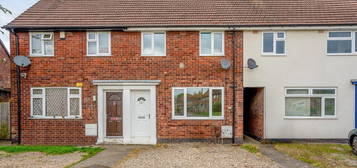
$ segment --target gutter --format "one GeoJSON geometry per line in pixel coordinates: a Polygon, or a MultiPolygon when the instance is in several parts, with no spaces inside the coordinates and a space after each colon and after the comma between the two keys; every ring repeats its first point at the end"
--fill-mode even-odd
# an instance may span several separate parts
{"type": "MultiPolygon", "coordinates": [[[[21,126],[22,122],[21,117],[21,103],[22,105],[21,96],[21,71],[19,66],[16,66],[17,80],[17,119],[18,125],[17,123],[18,129],[18,134],[17,143],[20,144],[21,144],[21,137],[22,133],[21,126]]],[[[19,54],[19,39],[18,35],[13,28],[11,31],[11,33],[15,35],[16,45],[16,54],[14,55],[18,56],[19,54]]]]}
{"type": "Polygon", "coordinates": [[[110,26],[72,26],[74,27],[68,26],[69,27],[56,26],[50,27],[52,26],[45,27],[27,26],[18,26],[20,27],[12,26],[6,26],[8,25],[1,27],[4,29],[11,31],[21,32],[22,31],[31,31],[29,30],[36,31],[51,31],[55,30],[60,31],[76,31],[95,30],[122,30],[122,31],[126,29],[126,27],[110,26]]]}
{"type": "Polygon", "coordinates": [[[30,31],[28,30],[37,31],[51,31],[55,30],[62,31],[73,31],[96,30],[110,30],[133,31],[190,31],[211,30],[209,31],[215,30],[220,31],[231,30],[232,27],[235,27],[235,30],[270,30],[346,30],[357,29],[357,24],[294,24],[286,25],[288,24],[264,25],[204,25],[145,25],[139,25],[113,26],[115,25],[109,26],[49,26],[41,26],[43,27],[35,26],[10,26],[8,25],[1,27],[8,30],[13,30],[18,32],[23,31],[30,31]]]}
{"type": "Polygon", "coordinates": [[[214,31],[227,31],[232,29],[232,27],[235,27],[235,30],[240,30],[244,31],[255,30],[269,31],[278,30],[346,30],[357,29],[357,25],[306,25],[308,26],[300,25],[278,25],[258,26],[260,25],[253,26],[255,25],[249,26],[242,25],[236,26],[201,26],[197,25],[199,26],[147,26],[129,27],[123,31],[207,31],[205,30],[214,31]]]}

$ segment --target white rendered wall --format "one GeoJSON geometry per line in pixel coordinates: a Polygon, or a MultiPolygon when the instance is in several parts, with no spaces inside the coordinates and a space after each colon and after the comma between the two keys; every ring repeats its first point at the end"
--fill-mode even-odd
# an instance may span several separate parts
{"type": "Polygon", "coordinates": [[[331,139],[346,138],[348,133],[354,126],[354,87],[351,83],[351,79],[357,79],[357,55],[339,56],[327,56],[326,52],[327,46],[327,31],[286,31],[286,56],[262,56],[262,31],[244,31],[244,65],[249,57],[256,60],[259,67],[253,70],[244,67],[244,87],[265,87],[265,138],[269,139],[292,138],[300,139],[305,138],[331,139]],[[336,118],[332,119],[288,119],[284,118],[285,110],[285,100],[284,87],[337,87],[337,97],[336,101],[337,105],[336,118]]]}

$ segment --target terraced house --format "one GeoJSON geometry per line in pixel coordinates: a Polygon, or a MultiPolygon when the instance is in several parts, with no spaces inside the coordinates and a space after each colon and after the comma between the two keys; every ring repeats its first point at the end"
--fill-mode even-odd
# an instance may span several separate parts
{"type": "Polygon", "coordinates": [[[354,84],[357,77],[356,61],[357,1],[350,0],[178,0],[41,0],[5,27],[11,32],[11,58],[21,54],[31,59],[31,65],[20,69],[21,86],[18,91],[16,65],[11,65],[12,103],[12,138],[24,144],[87,144],[104,143],[153,144],[163,142],[206,141],[242,143],[244,133],[263,140],[310,139],[345,139],[347,132],[354,127],[356,122],[354,84]]]}

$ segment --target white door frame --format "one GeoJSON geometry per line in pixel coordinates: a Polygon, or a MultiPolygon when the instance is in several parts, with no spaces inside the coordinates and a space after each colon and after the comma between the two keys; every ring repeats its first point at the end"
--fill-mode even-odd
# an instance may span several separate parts
{"type": "Polygon", "coordinates": [[[98,97],[97,101],[98,109],[98,133],[97,144],[105,143],[106,142],[104,126],[105,122],[104,120],[105,108],[105,91],[123,91],[123,137],[119,137],[120,139],[116,142],[127,144],[156,144],[157,140],[156,133],[156,86],[161,82],[158,80],[132,80],[128,81],[124,80],[95,80],[92,84],[97,85],[98,97]],[[150,106],[151,124],[151,137],[149,142],[136,142],[134,137],[132,135],[131,126],[130,98],[131,90],[150,90],[150,96],[151,102],[150,106]]]}

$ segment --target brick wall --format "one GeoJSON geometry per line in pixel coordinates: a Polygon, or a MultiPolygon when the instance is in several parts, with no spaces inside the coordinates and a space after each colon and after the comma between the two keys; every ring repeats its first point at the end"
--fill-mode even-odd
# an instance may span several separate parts
{"type": "MultiPolygon", "coordinates": [[[[10,89],[10,63],[11,63],[9,58],[7,54],[6,48],[1,44],[0,45],[0,88],[6,89],[10,89]]],[[[1,41],[0,43],[2,43],[1,41]]]]}
{"type": "Polygon", "coordinates": [[[10,96],[9,98],[10,92],[9,94],[10,84],[10,63],[11,63],[7,53],[6,49],[3,45],[1,41],[0,42],[0,102],[5,102],[9,101],[10,96]]]}
{"type": "MultiPolygon", "coordinates": [[[[181,139],[179,140],[208,139],[215,138],[221,125],[232,125],[232,91],[231,87],[232,77],[232,70],[224,70],[219,66],[222,58],[232,59],[232,32],[225,32],[225,57],[199,57],[199,32],[167,32],[166,36],[167,46],[166,57],[146,57],[140,56],[140,32],[127,32],[111,31],[112,56],[106,57],[86,57],[86,32],[66,32],[66,40],[60,40],[58,31],[54,33],[55,43],[55,57],[31,58],[32,66],[22,70],[28,73],[27,78],[22,80],[23,144],[92,144],[96,142],[96,137],[84,137],[84,123],[97,123],[97,106],[91,97],[97,94],[97,88],[91,82],[95,80],[161,80],[161,84],[157,86],[157,140],[181,139]],[[172,87],[193,87],[204,86],[225,87],[225,120],[171,120],[172,108],[171,99],[172,87]],[[36,119],[30,119],[30,87],[73,87],[78,82],[82,82],[82,107],[83,119],[78,120],[36,119]],[[179,69],[179,63],[184,63],[185,68],[179,69]]],[[[237,71],[236,75],[238,84],[237,94],[236,139],[241,141],[243,134],[243,110],[242,69],[242,32],[237,32],[237,71]]],[[[27,32],[18,33],[20,40],[20,55],[29,55],[29,36],[27,32]]],[[[12,133],[15,138],[17,131],[16,108],[16,95],[12,95],[12,133]]],[[[11,66],[12,86],[16,86],[15,67],[11,66]]],[[[11,51],[15,51],[15,37],[11,35],[11,51]]],[[[16,94],[16,87],[12,87],[12,92],[16,94]]]]}
{"type": "Polygon", "coordinates": [[[244,106],[244,134],[246,134],[260,140],[264,138],[264,88],[246,88],[244,91],[244,99],[245,97],[244,106]]]}

